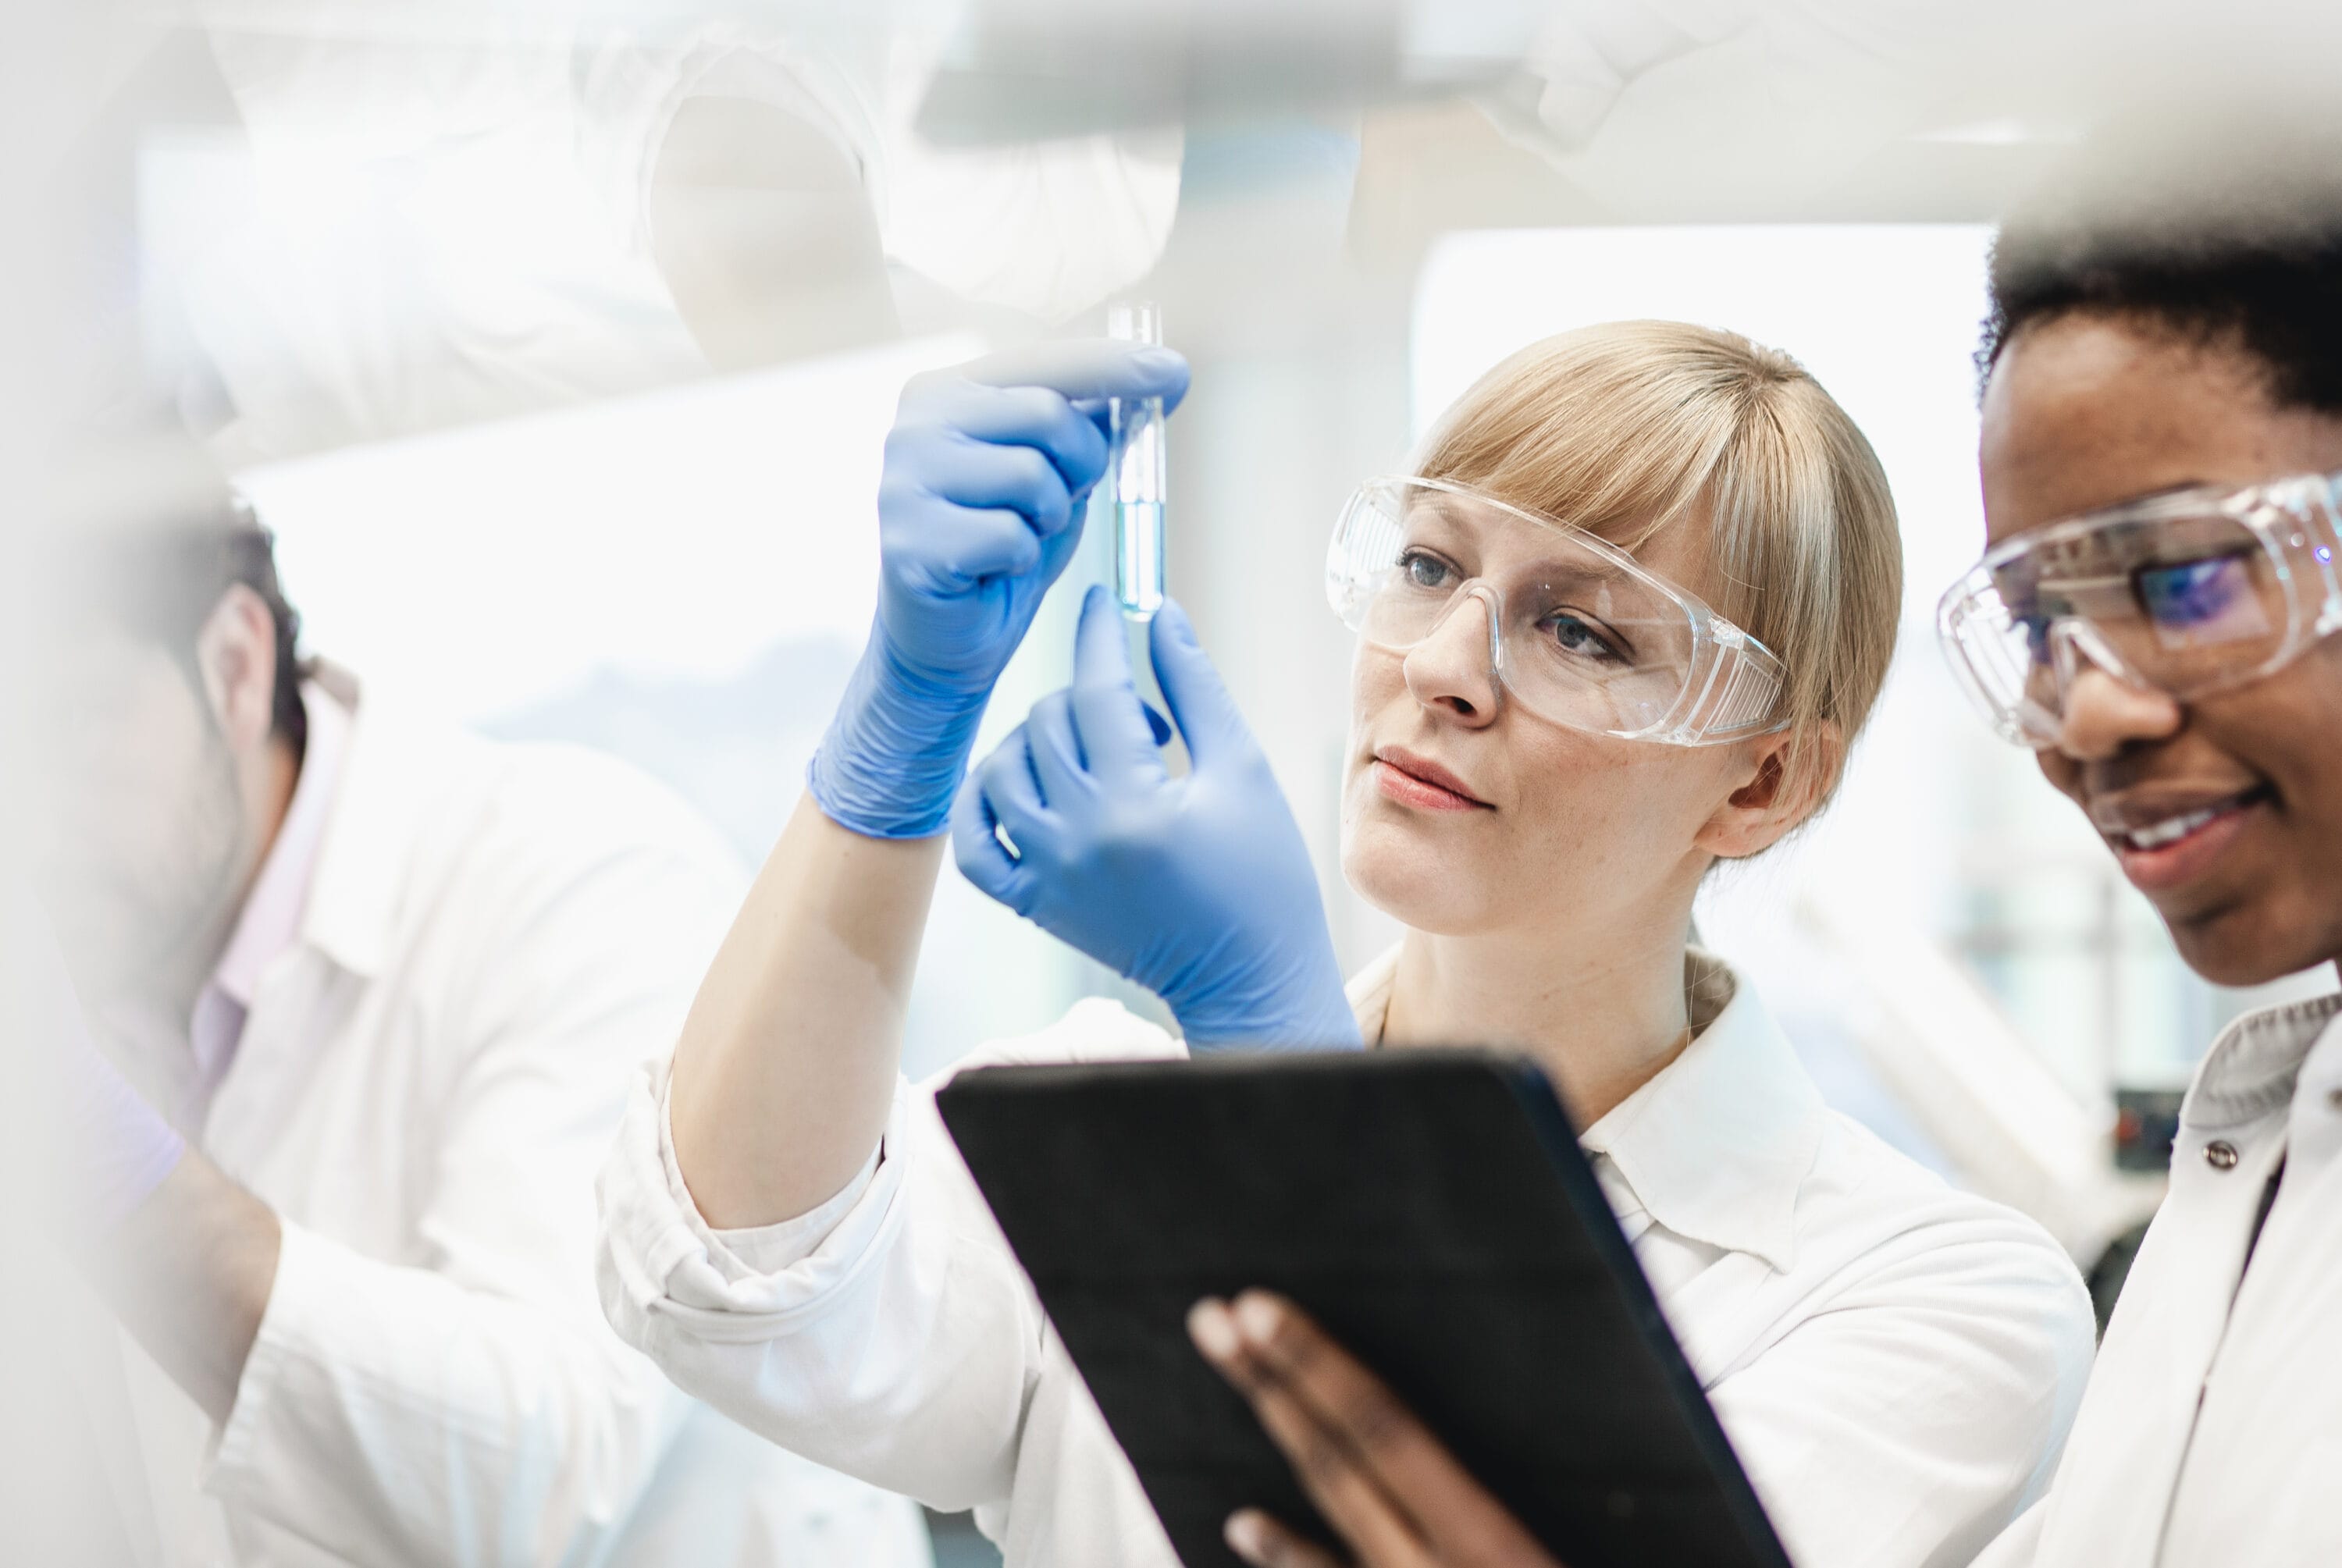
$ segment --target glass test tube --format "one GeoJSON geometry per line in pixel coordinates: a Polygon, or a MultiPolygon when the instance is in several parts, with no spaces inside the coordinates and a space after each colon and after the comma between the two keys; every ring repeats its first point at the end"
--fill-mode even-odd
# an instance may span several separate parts
{"type": "MultiPolygon", "coordinates": [[[[1110,458],[1108,473],[1115,514],[1115,586],[1121,611],[1129,619],[1146,622],[1159,610],[1165,595],[1164,512],[1166,488],[1166,419],[1161,398],[1109,399],[1110,458]]],[[[1159,307],[1150,301],[1116,303],[1108,308],[1108,335],[1120,340],[1159,345],[1163,341],[1159,307]]]]}

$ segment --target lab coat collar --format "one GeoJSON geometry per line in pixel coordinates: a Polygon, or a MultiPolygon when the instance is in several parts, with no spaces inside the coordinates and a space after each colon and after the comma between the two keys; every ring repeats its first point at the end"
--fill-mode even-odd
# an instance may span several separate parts
{"type": "Polygon", "coordinates": [[[2276,1112],[2292,1100],[2303,1061],[2342,1009],[2342,993],[2264,1009],[2239,1017],[2221,1034],[2203,1061],[2181,1107],[2181,1121],[2187,1126],[2210,1130],[2237,1127],[2276,1112]]]}
{"type": "MultiPolygon", "coordinates": [[[[1686,952],[1686,983],[1696,994],[1710,998],[1714,1014],[1676,1060],[1580,1134],[1584,1149],[1606,1160],[1655,1223],[1697,1242],[1756,1256],[1779,1272],[1790,1270],[1795,1261],[1795,1211],[1800,1189],[1818,1154],[1824,1129],[1825,1104],[1790,1045],[1751,988],[1715,955],[1696,948],[1686,952]]],[[[1396,946],[1358,972],[1348,993],[1365,1040],[1381,1040],[1399,955],[1396,946]]]]}
{"type": "Polygon", "coordinates": [[[307,720],[306,743],[295,786],[274,842],[245,901],[235,929],[212,977],[212,985],[244,1010],[251,1008],[264,974],[278,956],[298,941],[326,824],[336,794],[349,723],[348,708],[312,682],[304,682],[301,696],[307,720]]]}
{"type": "Polygon", "coordinates": [[[322,664],[315,675],[317,685],[349,712],[349,721],[338,788],[319,854],[302,929],[303,941],[362,979],[378,976],[387,962],[414,843],[433,801],[435,754],[427,734],[408,733],[373,699],[361,704],[357,682],[347,672],[322,664]]]}

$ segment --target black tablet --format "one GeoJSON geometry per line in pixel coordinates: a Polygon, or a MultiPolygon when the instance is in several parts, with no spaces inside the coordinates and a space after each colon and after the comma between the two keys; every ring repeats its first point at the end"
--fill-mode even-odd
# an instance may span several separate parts
{"type": "Polygon", "coordinates": [[[1471,1471],[1568,1567],[1786,1568],[1788,1561],[1669,1330],[1548,1083],[1526,1061],[1479,1052],[1412,1051],[984,1069],[959,1074],[939,1094],[942,1116],[1187,1568],[1236,1564],[1220,1534],[1228,1513],[1253,1504],[1332,1545],[1334,1539],[1245,1403],[1193,1350],[1184,1319],[1196,1299],[1261,1286],[1287,1294],[1386,1381],[1471,1471]]]}

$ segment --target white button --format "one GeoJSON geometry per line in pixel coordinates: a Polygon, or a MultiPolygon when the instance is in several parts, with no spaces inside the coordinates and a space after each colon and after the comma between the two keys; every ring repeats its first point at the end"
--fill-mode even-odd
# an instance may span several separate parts
{"type": "Polygon", "coordinates": [[[2205,1159],[2214,1170],[2226,1171],[2234,1168],[2238,1162],[2238,1152],[2233,1144],[2224,1140],[2215,1140],[2205,1147],[2205,1159]]]}

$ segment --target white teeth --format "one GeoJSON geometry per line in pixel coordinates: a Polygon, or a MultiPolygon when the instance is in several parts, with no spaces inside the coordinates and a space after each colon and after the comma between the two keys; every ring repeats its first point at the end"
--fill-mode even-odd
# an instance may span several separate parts
{"type": "Polygon", "coordinates": [[[2131,831],[2124,836],[2128,847],[2142,851],[2155,849],[2177,842],[2212,822],[2226,812],[2229,807],[2222,805],[2204,809],[2169,819],[2148,827],[2131,831]]]}

